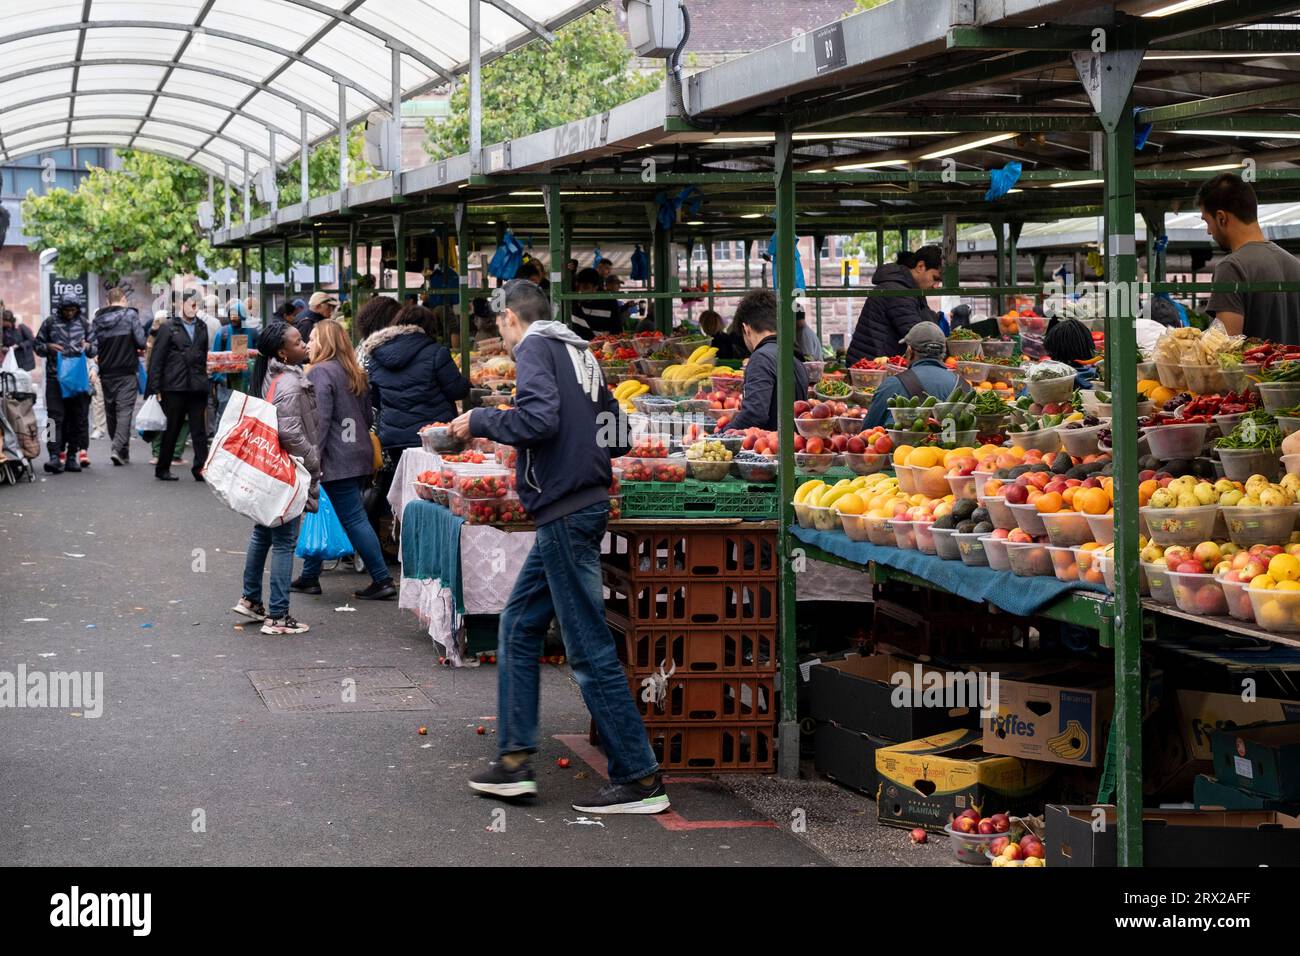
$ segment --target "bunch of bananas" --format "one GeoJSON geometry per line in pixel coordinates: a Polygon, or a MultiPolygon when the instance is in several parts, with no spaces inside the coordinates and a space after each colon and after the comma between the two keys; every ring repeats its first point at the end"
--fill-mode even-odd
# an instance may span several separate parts
{"type": "Polygon", "coordinates": [[[714,370],[714,374],[719,376],[738,377],[743,376],[743,372],[739,370],[724,366],[714,370]]]}
{"type": "Polygon", "coordinates": [[[709,363],[717,357],[718,349],[707,345],[701,345],[691,353],[685,364],[689,365],[709,363]]]}
{"type": "Polygon", "coordinates": [[[806,482],[797,489],[794,496],[794,502],[820,507],[829,507],[848,494],[858,492],[870,492],[873,496],[897,488],[897,479],[882,472],[850,479],[841,479],[832,486],[819,479],[814,479],[806,482]]]}
{"type": "Polygon", "coordinates": [[[706,378],[714,373],[714,367],[701,363],[688,363],[677,365],[669,365],[663,372],[663,381],[671,381],[690,382],[699,380],[699,378],[706,378]]]}
{"type": "Polygon", "coordinates": [[[635,379],[628,379],[618,385],[613,391],[613,395],[620,405],[624,412],[630,413],[635,410],[632,399],[648,392],[649,386],[635,379]]]}
{"type": "Polygon", "coordinates": [[[1046,740],[1047,747],[1058,757],[1065,760],[1077,760],[1084,756],[1089,748],[1089,737],[1087,732],[1077,720],[1070,720],[1062,733],[1046,740]]]}

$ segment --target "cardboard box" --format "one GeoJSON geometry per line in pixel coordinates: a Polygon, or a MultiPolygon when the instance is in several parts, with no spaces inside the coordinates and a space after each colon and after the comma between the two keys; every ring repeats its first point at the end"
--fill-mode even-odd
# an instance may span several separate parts
{"type": "Polygon", "coordinates": [[[872,798],[876,797],[878,779],[875,764],[875,755],[878,748],[890,746],[895,742],[844,728],[831,723],[819,725],[815,734],[815,770],[839,784],[861,791],[872,798]]]}
{"type": "Polygon", "coordinates": [[[1300,802],[1286,802],[1268,798],[1234,787],[1219,783],[1215,777],[1203,774],[1196,777],[1193,792],[1193,801],[1198,809],[1251,810],[1275,810],[1293,816],[1300,817],[1300,802]]]}
{"type": "Polygon", "coordinates": [[[1211,734],[1217,730],[1229,730],[1254,724],[1288,721],[1300,721],[1300,702],[1261,698],[1251,702],[1243,701],[1239,695],[1180,690],[1177,694],[1180,726],[1187,750],[1193,760],[1212,761],[1211,734]]]}
{"type": "MultiPolygon", "coordinates": [[[[843,728],[892,740],[909,740],[961,727],[978,727],[978,706],[946,708],[936,707],[895,706],[894,695],[899,688],[891,681],[897,673],[914,674],[915,661],[887,654],[868,656],[851,656],[839,661],[829,661],[811,668],[809,674],[810,714],[818,722],[832,722],[843,728]]],[[[921,664],[923,674],[932,672],[941,675],[951,673],[921,664]]]]}
{"type": "MultiPolygon", "coordinates": [[[[1143,814],[1143,866],[1152,867],[1294,866],[1300,855],[1300,819],[1273,811],[1169,810],[1146,810],[1143,814]]],[[[1115,807],[1047,805],[1045,843],[1048,867],[1116,867],[1118,842],[1115,807]],[[1104,825],[1099,827],[1093,809],[1104,811],[1104,825]]]]}
{"type": "Polygon", "coordinates": [[[1287,801],[1300,800],[1300,723],[1280,722],[1230,730],[1215,731],[1211,736],[1215,777],[1226,785],[1245,790],[1260,796],[1287,801]]]}
{"type": "Polygon", "coordinates": [[[981,731],[965,728],[876,750],[876,769],[879,777],[878,819],[881,824],[942,830],[951,816],[971,806],[984,814],[1038,812],[1042,803],[1036,797],[1054,773],[1053,768],[1013,757],[988,755],[980,745],[981,731]]]}

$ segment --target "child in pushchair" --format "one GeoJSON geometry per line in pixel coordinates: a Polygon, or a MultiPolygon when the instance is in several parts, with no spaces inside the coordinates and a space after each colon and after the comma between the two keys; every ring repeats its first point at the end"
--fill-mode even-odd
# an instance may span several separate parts
{"type": "Polygon", "coordinates": [[[33,481],[36,476],[30,460],[39,456],[41,449],[35,406],[37,397],[28,373],[20,369],[0,371],[0,484],[16,484],[20,481],[33,481]]]}

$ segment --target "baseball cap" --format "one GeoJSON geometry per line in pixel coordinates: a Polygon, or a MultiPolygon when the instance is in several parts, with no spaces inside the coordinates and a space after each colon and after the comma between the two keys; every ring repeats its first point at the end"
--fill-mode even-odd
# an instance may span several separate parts
{"type": "Polygon", "coordinates": [[[946,343],[946,338],[938,325],[932,322],[925,321],[913,326],[901,341],[904,345],[916,349],[931,344],[946,343]]]}
{"type": "Polygon", "coordinates": [[[315,292],[310,298],[308,305],[309,309],[313,310],[322,305],[332,305],[336,307],[340,305],[339,299],[335,295],[324,292],[315,292]]]}

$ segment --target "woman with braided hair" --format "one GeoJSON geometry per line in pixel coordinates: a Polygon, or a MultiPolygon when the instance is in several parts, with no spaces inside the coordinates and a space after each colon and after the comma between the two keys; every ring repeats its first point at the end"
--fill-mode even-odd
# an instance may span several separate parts
{"type": "Polygon", "coordinates": [[[1043,340],[1044,347],[1051,359],[1071,366],[1076,372],[1075,388],[1090,389],[1096,376],[1096,363],[1101,360],[1096,354],[1091,332],[1082,323],[1075,319],[1054,320],[1049,326],[1043,340]]]}

